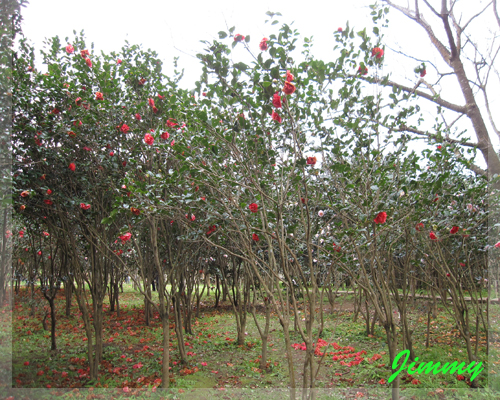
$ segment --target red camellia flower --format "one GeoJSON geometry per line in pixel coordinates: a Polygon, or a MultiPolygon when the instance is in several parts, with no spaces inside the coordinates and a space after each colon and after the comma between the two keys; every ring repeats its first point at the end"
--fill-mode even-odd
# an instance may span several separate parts
{"type": "Polygon", "coordinates": [[[87,50],[81,50],[80,55],[81,53],[82,58],[87,58],[88,54],[89,56],[89,51],[87,50]]]}
{"type": "Polygon", "coordinates": [[[256,213],[258,210],[258,205],[255,203],[251,203],[249,206],[249,208],[252,213],[256,213]]]}
{"type": "Polygon", "coordinates": [[[450,231],[450,234],[454,234],[458,232],[459,228],[458,226],[453,226],[450,231]]]}
{"type": "Polygon", "coordinates": [[[433,240],[437,240],[437,237],[434,232],[431,231],[429,235],[430,239],[433,240]]]}
{"type": "Polygon", "coordinates": [[[132,236],[130,232],[125,233],[124,235],[120,235],[119,238],[120,239],[122,240],[122,244],[129,240],[131,237],[132,236]]]}
{"type": "Polygon", "coordinates": [[[260,43],[259,46],[261,51],[266,51],[268,49],[268,45],[267,43],[268,39],[267,38],[263,38],[260,43]]]}
{"type": "Polygon", "coordinates": [[[109,154],[109,156],[114,156],[114,152],[112,150],[109,154]]]}
{"type": "Polygon", "coordinates": [[[259,237],[258,235],[254,233],[252,236],[252,239],[257,242],[258,240],[259,242],[259,237]]]}
{"type": "Polygon", "coordinates": [[[340,32],[344,31],[343,30],[342,27],[339,27],[337,31],[340,32]]]}
{"type": "Polygon", "coordinates": [[[37,254],[40,256],[42,255],[42,252],[40,251],[39,250],[37,254]]]}
{"type": "Polygon", "coordinates": [[[363,75],[367,75],[368,71],[367,67],[365,66],[360,66],[358,69],[358,74],[363,75]]]}
{"type": "Polygon", "coordinates": [[[457,375],[457,380],[461,381],[466,379],[465,378],[463,375],[462,375],[457,375]]]}
{"type": "Polygon", "coordinates": [[[442,146],[440,145],[438,145],[437,148],[439,150],[441,150],[442,146]]]}
{"type": "Polygon", "coordinates": [[[152,109],[154,113],[157,113],[158,112],[158,108],[155,106],[154,105],[152,109]]]}
{"type": "Polygon", "coordinates": [[[295,85],[291,83],[288,81],[286,81],[284,85],[283,90],[285,94],[290,95],[294,93],[296,89],[295,85]]]}
{"type": "Polygon", "coordinates": [[[152,145],[154,141],[154,139],[152,135],[148,134],[146,134],[144,138],[145,143],[149,145],[152,145]]]}
{"type": "Polygon", "coordinates": [[[86,210],[90,209],[91,205],[89,204],[85,205],[85,203],[80,203],[80,208],[84,210],[86,210]]]}
{"type": "Polygon", "coordinates": [[[493,246],[496,248],[500,248],[500,241],[498,242],[493,246]]]}
{"type": "MultiPolygon", "coordinates": [[[[208,236],[214,232],[215,232],[217,227],[215,226],[217,225],[213,225],[211,226],[210,226],[208,231],[206,233],[207,237],[208,236]]],[[[200,273],[203,273],[203,271],[200,271],[200,273]]]]}
{"type": "Polygon", "coordinates": [[[117,64],[121,64],[122,62],[122,60],[121,59],[117,59],[117,64]]]}
{"type": "Polygon", "coordinates": [[[236,34],[234,37],[234,41],[240,42],[244,40],[245,38],[246,37],[240,34],[236,34]]]}
{"type": "Polygon", "coordinates": [[[144,85],[145,81],[146,83],[146,79],[145,78],[141,78],[138,83],[140,84],[138,85],[142,85],[140,86],[144,85]]]}
{"type": "Polygon", "coordinates": [[[128,133],[130,130],[129,126],[125,124],[123,124],[120,128],[120,129],[122,132],[123,133],[128,133]]]}
{"type": "Polygon", "coordinates": [[[74,47],[70,44],[69,43],[66,47],[66,51],[68,54],[72,54],[74,51],[74,47]]]}
{"type": "Polygon", "coordinates": [[[102,102],[103,98],[103,93],[100,92],[96,92],[96,100],[101,100],[102,102]]]}
{"type": "Polygon", "coordinates": [[[317,161],[316,157],[307,157],[306,163],[309,165],[315,165],[317,161]]]}
{"type": "Polygon", "coordinates": [[[420,77],[425,77],[426,73],[426,70],[425,69],[420,72],[420,77]]]}
{"type": "Polygon", "coordinates": [[[378,47],[374,47],[376,48],[372,49],[372,57],[375,56],[376,56],[377,59],[381,59],[382,58],[384,54],[384,50],[378,47]]]}
{"type": "Polygon", "coordinates": [[[74,172],[76,168],[76,165],[74,163],[70,163],[69,165],[69,169],[74,172]]]}
{"type": "Polygon", "coordinates": [[[149,98],[148,101],[148,103],[150,107],[154,107],[155,105],[154,100],[153,98],[149,98]]]}
{"type": "Polygon", "coordinates": [[[28,196],[29,196],[29,192],[27,191],[23,191],[22,193],[21,191],[21,196],[24,198],[28,196]]]}
{"type": "Polygon", "coordinates": [[[76,136],[76,133],[72,131],[69,131],[68,134],[69,136],[74,137],[76,136]]]}
{"type": "Polygon", "coordinates": [[[175,120],[170,118],[171,119],[167,120],[166,125],[171,128],[178,125],[175,121],[174,123],[175,120]]]}
{"type": "Polygon", "coordinates": [[[279,123],[283,122],[282,121],[282,120],[279,114],[277,113],[273,110],[271,115],[272,119],[278,122],[279,123]]]}
{"type": "Polygon", "coordinates": [[[78,126],[76,125],[81,126],[82,125],[82,121],[74,121],[73,124],[74,126],[78,126]]]}
{"type": "Polygon", "coordinates": [[[51,195],[52,193],[52,191],[53,190],[49,189],[46,191],[47,195],[51,195]]]}
{"type": "Polygon", "coordinates": [[[161,134],[161,138],[165,140],[169,139],[169,135],[170,136],[168,132],[164,132],[161,134]]]}
{"type": "Polygon", "coordinates": [[[44,203],[48,205],[52,205],[53,203],[50,199],[46,199],[45,198],[44,203]]]}
{"type": "Polygon", "coordinates": [[[294,80],[294,76],[288,69],[285,77],[285,79],[286,81],[291,82],[294,80]]]}
{"type": "Polygon", "coordinates": [[[302,204],[306,204],[307,202],[308,201],[304,198],[301,198],[301,200],[302,204]]]}
{"type": "Polygon", "coordinates": [[[387,214],[386,212],[380,212],[373,221],[377,224],[382,224],[386,222],[387,214]]]}
{"type": "Polygon", "coordinates": [[[139,214],[140,216],[140,210],[136,208],[132,207],[130,209],[133,214],[138,216],[139,214]]]}
{"type": "Polygon", "coordinates": [[[138,112],[137,114],[136,112],[135,117],[137,120],[141,120],[141,116],[138,112]]]}
{"type": "Polygon", "coordinates": [[[277,108],[281,108],[282,107],[281,98],[279,94],[277,93],[276,92],[273,96],[273,98],[272,102],[273,106],[277,108]]]}
{"type": "Polygon", "coordinates": [[[86,58],[85,61],[86,62],[87,66],[91,68],[92,66],[92,60],[91,62],[90,58],[86,58]]]}
{"type": "Polygon", "coordinates": [[[158,94],[158,98],[161,100],[165,98],[165,97],[160,94],[158,94]]]}
{"type": "Polygon", "coordinates": [[[421,222],[422,223],[418,223],[415,228],[418,231],[420,231],[424,229],[424,224],[421,222]]]}

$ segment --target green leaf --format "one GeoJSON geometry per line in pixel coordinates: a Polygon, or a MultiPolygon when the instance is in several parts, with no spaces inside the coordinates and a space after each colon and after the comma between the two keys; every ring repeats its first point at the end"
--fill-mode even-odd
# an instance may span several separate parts
{"type": "Polygon", "coordinates": [[[218,33],[219,35],[219,39],[223,39],[227,37],[227,33],[223,31],[219,31],[218,33]]]}

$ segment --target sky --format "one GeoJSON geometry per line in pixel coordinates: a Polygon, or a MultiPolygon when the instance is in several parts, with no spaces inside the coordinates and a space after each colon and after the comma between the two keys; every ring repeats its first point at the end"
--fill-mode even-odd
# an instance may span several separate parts
{"type": "MultiPolygon", "coordinates": [[[[298,2],[275,0],[271,1],[259,0],[251,2],[223,1],[175,1],[148,0],[128,2],[112,0],[69,1],[65,0],[30,0],[30,4],[23,11],[23,33],[37,49],[41,49],[45,38],[59,35],[63,44],[66,37],[71,41],[73,30],[85,32],[87,43],[94,42],[95,50],[104,52],[119,51],[126,39],[130,44],[142,44],[144,49],[151,49],[157,52],[164,63],[165,73],[173,72],[173,57],[179,57],[179,67],[185,69],[185,75],[180,84],[187,89],[192,89],[201,72],[201,66],[195,55],[203,51],[203,45],[200,40],[218,40],[218,32],[236,26],[235,33],[252,36],[250,45],[255,47],[257,52],[260,40],[276,30],[281,25],[271,26],[265,13],[269,11],[281,13],[280,22],[287,23],[307,37],[314,37],[313,54],[326,61],[333,61],[333,32],[348,23],[357,30],[372,26],[369,5],[376,0],[363,0],[343,1],[339,0],[298,2]]],[[[436,83],[439,76],[431,63],[446,71],[446,67],[436,51],[430,51],[430,41],[422,29],[395,10],[389,12],[390,23],[384,38],[385,53],[383,73],[391,72],[391,79],[412,87],[418,80],[412,69],[424,59],[429,61],[426,79],[431,83],[436,83]],[[410,54],[414,59],[402,56],[399,52],[410,54]]],[[[442,91],[444,98],[463,105],[463,97],[451,77],[445,77],[436,86],[437,92],[442,91]]],[[[468,29],[488,47],[491,25],[483,20],[474,20],[468,29]]],[[[466,17],[480,11],[485,0],[470,2],[458,2],[456,15],[466,17]]],[[[436,106],[422,100],[424,116],[430,123],[434,121],[436,106]]],[[[492,90],[491,99],[493,109],[500,107],[499,90],[492,90]]],[[[470,129],[470,135],[475,138],[470,126],[464,117],[458,126],[462,129],[470,129]]],[[[244,49],[237,47],[231,56],[236,58],[243,55],[244,49]]],[[[478,164],[484,167],[481,156],[478,156],[478,164]]],[[[435,19],[429,16],[429,23],[436,23],[435,19]]],[[[398,1],[406,6],[406,1],[398,1]]],[[[498,87],[498,79],[494,84],[498,87]]]]}

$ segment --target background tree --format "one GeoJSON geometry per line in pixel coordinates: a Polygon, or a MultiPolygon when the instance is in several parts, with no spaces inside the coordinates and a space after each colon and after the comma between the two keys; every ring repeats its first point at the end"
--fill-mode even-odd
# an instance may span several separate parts
{"type": "MultiPolygon", "coordinates": [[[[436,66],[425,54],[408,54],[407,57],[423,63],[416,68],[418,78],[413,88],[382,77],[372,80],[385,86],[389,86],[400,92],[411,94],[434,103],[438,106],[438,113],[443,116],[444,122],[442,129],[424,130],[414,126],[400,126],[398,130],[434,139],[440,142],[454,143],[469,147],[478,147],[486,163],[488,171],[483,170],[473,163],[469,164],[470,168],[479,175],[484,175],[490,178],[500,173],[500,160],[498,151],[494,148],[492,138],[500,139],[500,133],[491,101],[499,81],[498,71],[495,66],[500,49],[500,43],[494,39],[500,25],[496,0],[485,3],[468,4],[466,9],[460,8],[466,3],[445,0],[439,1],[415,0],[413,9],[410,5],[388,0],[382,1],[414,22],[411,29],[419,27],[428,35],[430,43],[437,52],[444,63],[436,66]],[[453,137],[452,127],[454,130],[463,116],[470,121],[477,141],[470,143],[453,137]],[[452,100],[449,89],[440,94],[438,85],[454,86],[463,96],[460,102],[452,100]],[[482,25],[492,28],[491,36],[485,39],[481,34],[477,35],[473,28],[478,28],[482,25]]],[[[374,8],[373,15],[382,16],[388,9],[374,8]]]]}

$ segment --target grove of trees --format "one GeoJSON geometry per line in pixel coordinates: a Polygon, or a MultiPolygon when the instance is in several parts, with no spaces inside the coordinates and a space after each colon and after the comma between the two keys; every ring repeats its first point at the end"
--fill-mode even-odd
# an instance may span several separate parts
{"type": "MultiPolygon", "coordinates": [[[[213,283],[229,300],[235,316],[237,344],[244,344],[246,325],[255,322],[255,301],[262,303],[267,319],[276,316],[282,326],[287,354],[291,397],[313,398],[318,367],[315,346],[323,335],[323,300],[333,303],[341,286],[354,290],[368,335],[376,322],[383,327],[391,363],[401,350],[408,349],[414,361],[412,321],[406,316],[418,291],[429,293],[428,318],[435,314],[439,299],[452,298],[443,304],[458,328],[468,363],[478,361],[478,332],[489,330],[488,293],[498,298],[498,227],[494,222],[500,159],[492,144],[499,136],[488,82],[499,76],[494,63],[500,48],[494,41],[484,54],[469,31],[471,23],[492,13],[499,24],[496,0],[461,20],[456,2],[416,2],[413,10],[385,1],[383,6],[372,6],[373,26],[358,31],[347,25],[334,32],[333,52],[317,59],[311,40],[289,25],[280,21],[280,13],[269,13],[269,37],[255,38],[231,28],[219,32],[219,40],[205,41],[199,60],[202,73],[193,90],[183,89],[180,71],[166,77],[157,53],[127,42],[120,51],[98,54],[80,32],[68,39],[50,38],[41,52],[44,70],[35,69],[35,51],[18,31],[9,78],[12,107],[11,141],[0,145],[12,155],[12,168],[2,160],[2,179],[12,178],[12,202],[3,204],[0,274],[3,301],[26,280],[31,294],[42,293],[50,312],[51,351],[58,348],[54,298],[63,289],[69,312],[74,295],[81,313],[87,338],[90,379],[97,380],[103,358],[103,302],[108,295],[111,311],[120,312],[120,285],[130,276],[143,297],[147,325],[154,309],[159,312],[163,334],[162,388],[169,387],[170,339],[169,323],[174,322],[180,360],[187,363],[184,335],[189,334],[200,310],[200,299],[213,283]],[[389,18],[401,18],[396,10],[422,27],[445,62],[447,70],[432,67],[423,59],[416,63],[415,88],[396,82],[382,68],[387,53],[383,33],[389,18]],[[464,99],[443,99],[433,86],[443,78],[456,80],[464,99]],[[306,363],[294,366],[290,330],[298,331],[306,347],[306,363]],[[438,105],[434,127],[423,126],[420,109],[426,101],[438,105]],[[235,46],[247,49],[251,63],[232,58],[235,46]],[[474,129],[460,136],[454,128],[467,118],[474,129]],[[481,169],[474,158],[477,149],[487,165],[481,169]],[[415,143],[423,138],[428,142],[420,152],[415,143]],[[159,294],[159,303],[153,300],[152,283],[159,294]],[[296,381],[296,368],[302,368],[302,382],[296,381]]],[[[262,340],[262,363],[266,361],[268,325],[258,327],[262,340]]],[[[392,381],[392,398],[399,398],[400,377],[392,381]]]]}

